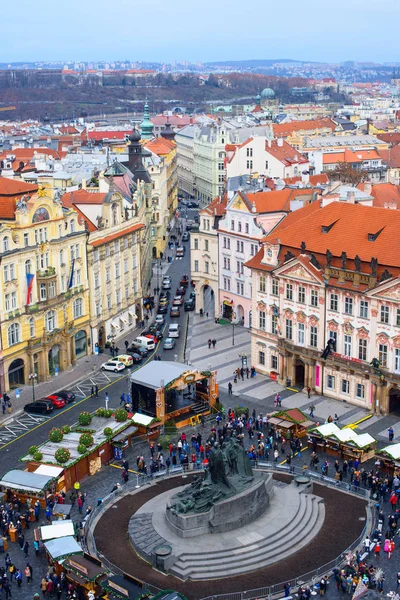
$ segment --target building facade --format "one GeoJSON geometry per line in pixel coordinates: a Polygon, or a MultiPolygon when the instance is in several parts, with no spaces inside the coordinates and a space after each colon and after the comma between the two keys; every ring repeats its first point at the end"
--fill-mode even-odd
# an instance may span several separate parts
{"type": "Polygon", "coordinates": [[[0,215],[1,230],[0,249],[0,284],[3,291],[0,302],[1,340],[3,360],[2,391],[28,383],[30,374],[37,375],[36,381],[46,381],[59,371],[71,368],[79,357],[90,352],[89,303],[89,290],[86,255],[86,233],[84,223],[73,210],[64,209],[57,195],[54,199],[46,195],[45,189],[39,189],[39,193],[24,197],[16,202],[12,199],[3,206],[0,215]]]}
{"type": "Polygon", "coordinates": [[[292,215],[263,240],[263,248],[247,265],[252,271],[253,295],[252,362],[259,371],[286,385],[291,385],[348,402],[378,413],[387,413],[400,408],[400,271],[397,256],[397,242],[392,243],[392,235],[400,223],[400,215],[397,211],[336,202],[322,208],[316,202],[292,215]]]}

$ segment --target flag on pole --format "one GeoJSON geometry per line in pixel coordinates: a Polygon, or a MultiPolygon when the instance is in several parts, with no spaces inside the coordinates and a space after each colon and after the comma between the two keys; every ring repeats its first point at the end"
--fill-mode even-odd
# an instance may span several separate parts
{"type": "Polygon", "coordinates": [[[68,289],[69,289],[73,286],[74,274],[74,265],[75,259],[72,260],[71,268],[70,277],[68,285],[68,289]]]}
{"type": "Polygon", "coordinates": [[[26,274],[27,286],[27,290],[26,305],[30,305],[32,297],[32,290],[33,286],[34,274],[28,273],[26,274]]]}

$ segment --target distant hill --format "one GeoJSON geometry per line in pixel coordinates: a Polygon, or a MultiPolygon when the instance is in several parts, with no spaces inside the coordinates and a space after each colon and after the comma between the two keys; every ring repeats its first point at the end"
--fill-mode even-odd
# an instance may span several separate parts
{"type": "Polygon", "coordinates": [[[227,61],[219,61],[209,62],[205,65],[212,66],[239,67],[244,68],[251,68],[268,67],[274,64],[279,63],[298,63],[311,62],[291,59],[274,59],[264,60],[253,59],[251,60],[227,61]]]}

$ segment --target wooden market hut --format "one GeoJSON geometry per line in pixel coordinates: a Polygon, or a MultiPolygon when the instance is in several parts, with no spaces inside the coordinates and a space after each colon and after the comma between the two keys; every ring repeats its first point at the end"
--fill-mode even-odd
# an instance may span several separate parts
{"type": "Polygon", "coordinates": [[[326,452],[328,455],[337,456],[343,459],[352,460],[357,459],[362,463],[374,457],[376,448],[377,441],[368,433],[358,434],[354,430],[349,427],[341,429],[334,423],[325,423],[324,425],[318,426],[309,432],[309,446],[313,449],[326,452]]]}
{"type": "Polygon", "coordinates": [[[310,427],[315,426],[314,421],[309,420],[307,416],[298,408],[294,408],[290,409],[285,409],[272,414],[268,419],[268,423],[274,425],[275,428],[281,429],[283,434],[288,433],[292,436],[303,437],[307,435],[307,431],[310,427]]]}
{"type": "Polygon", "coordinates": [[[74,585],[79,586],[87,592],[93,591],[96,597],[100,595],[102,588],[102,584],[108,577],[109,570],[103,566],[100,560],[86,553],[82,555],[78,554],[70,556],[64,561],[63,566],[65,570],[67,580],[71,581],[74,585]]]}
{"type": "Polygon", "coordinates": [[[32,471],[27,470],[25,471],[15,469],[7,472],[0,481],[0,485],[7,496],[7,490],[17,497],[20,502],[25,503],[28,498],[32,499],[32,505],[38,500],[43,508],[45,507],[47,498],[53,494],[56,488],[57,483],[57,479],[64,469],[60,467],[48,466],[48,469],[40,469],[36,464],[36,469],[32,471]]]}
{"type": "Polygon", "coordinates": [[[376,459],[379,460],[384,471],[389,473],[392,475],[400,475],[400,443],[392,444],[385,447],[376,452],[376,459]]]}
{"type": "Polygon", "coordinates": [[[113,575],[106,578],[100,584],[105,593],[104,600],[140,600],[148,597],[152,595],[146,587],[144,583],[125,573],[121,575],[113,575]]]}
{"type": "Polygon", "coordinates": [[[75,536],[75,529],[74,524],[72,520],[65,520],[63,521],[54,521],[51,525],[47,525],[39,527],[34,530],[34,539],[39,542],[43,542],[44,543],[50,540],[55,539],[62,538],[68,536],[75,536]]]}
{"type": "Polygon", "coordinates": [[[57,575],[61,574],[63,561],[70,556],[79,554],[83,554],[83,550],[73,536],[65,536],[60,538],[50,540],[44,543],[45,554],[48,560],[55,565],[57,575]]]}
{"type": "Polygon", "coordinates": [[[216,371],[201,371],[188,367],[188,365],[175,362],[163,361],[152,361],[133,372],[130,378],[133,411],[156,418],[161,426],[166,421],[172,419],[178,428],[189,425],[193,420],[210,413],[213,406],[218,402],[218,385],[216,381],[216,371]]]}

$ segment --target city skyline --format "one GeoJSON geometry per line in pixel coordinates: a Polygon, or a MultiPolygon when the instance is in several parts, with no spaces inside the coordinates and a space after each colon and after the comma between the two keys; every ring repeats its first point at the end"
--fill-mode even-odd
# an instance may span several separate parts
{"type": "Polygon", "coordinates": [[[84,6],[76,0],[70,0],[68,16],[47,0],[41,0],[33,5],[27,0],[21,0],[17,19],[9,4],[3,11],[3,42],[0,62],[67,61],[105,61],[124,60],[168,63],[174,61],[204,62],[236,60],[288,58],[306,61],[336,63],[348,60],[383,63],[396,62],[398,58],[387,41],[396,35],[396,15],[400,16],[400,9],[396,0],[383,0],[380,7],[392,16],[381,30],[376,28],[376,8],[371,1],[354,0],[351,4],[341,0],[336,3],[336,17],[346,25],[342,31],[335,20],[327,21],[322,17],[318,0],[308,0],[306,6],[287,0],[284,16],[276,7],[260,0],[252,0],[244,6],[236,0],[222,2],[217,6],[210,0],[203,1],[200,12],[193,13],[182,0],[175,0],[167,5],[156,0],[134,6],[126,0],[122,0],[117,10],[113,11],[105,0],[86,0],[84,6]],[[76,24],[69,16],[76,16],[76,24]]]}

